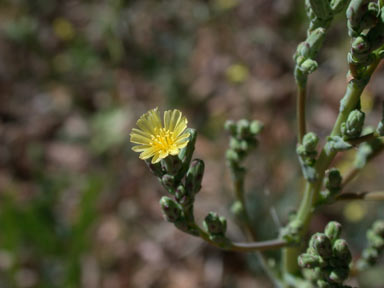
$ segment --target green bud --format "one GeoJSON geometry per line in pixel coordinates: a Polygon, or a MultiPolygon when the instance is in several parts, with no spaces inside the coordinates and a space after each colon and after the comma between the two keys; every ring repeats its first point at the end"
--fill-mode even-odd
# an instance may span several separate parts
{"type": "Polygon", "coordinates": [[[316,148],[319,141],[319,139],[315,133],[311,132],[305,134],[303,138],[303,144],[302,144],[305,150],[305,151],[310,152],[316,151],[316,148]]]}
{"type": "Polygon", "coordinates": [[[236,163],[240,161],[240,157],[238,153],[235,151],[231,149],[228,149],[226,152],[226,159],[230,162],[234,162],[236,163]]]}
{"type": "Polygon", "coordinates": [[[331,258],[332,254],[332,245],[330,240],[325,234],[321,233],[317,233],[312,236],[312,237],[310,241],[310,245],[317,253],[319,255],[325,259],[331,258]]]}
{"type": "Polygon", "coordinates": [[[378,250],[384,249],[384,238],[381,237],[375,233],[376,232],[372,230],[368,230],[367,233],[367,238],[370,244],[373,248],[380,249],[378,250]]]}
{"type": "Polygon", "coordinates": [[[327,281],[320,279],[321,280],[317,280],[316,284],[318,285],[315,287],[322,288],[334,288],[333,284],[332,284],[327,281]]]}
{"type": "Polygon", "coordinates": [[[347,0],[331,0],[330,7],[331,5],[331,9],[332,9],[334,14],[338,13],[342,11],[349,1],[347,0]]]}
{"type": "Polygon", "coordinates": [[[349,33],[350,37],[356,37],[359,35],[363,28],[362,26],[363,18],[366,14],[368,6],[370,0],[352,0],[349,5],[347,9],[346,14],[348,21],[348,25],[349,33]]]}
{"type": "Polygon", "coordinates": [[[224,125],[225,130],[229,132],[232,136],[236,136],[237,128],[237,127],[236,123],[232,120],[227,120],[224,125]]]}
{"type": "Polygon", "coordinates": [[[296,55],[296,59],[295,59],[297,63],[303,63],[305,59],[311,58],[309,59],[311,59],[315,58],[325,38],[325,34],[326,32],[324,28],[320,27],[311,32],[307,38],[306,41],[299,44],[296,55]],[[303,56],[302,60],[301,61],[298,57],[303,56]]]}
{"type": "Polygon", "coordinates": [[[263,129],[264,126],[262,122],[257,120],[253,120],[250,125],[250,133],[255,136],[259,134],[263,129]]]}
{"type": "Polygon", "coordinates": [[[243,206],[241,202],[242,201],[235,201],[232,205],[230,209],[233,214],[237,217],[239,218],[243,216],[244,215],[244,211],[243,206]]]}
{"type": "Polygon", "coordinates": [[[237,133],[238,137],[243,138],[250,134],[250,125],[249,121],[245,119],[242,119],[237,122],[237,133]]]}
{"type": "Polygon", "coordinates": [[[310,6],[313,12],[316,16],[318,18],[324,20],[331,18],[333,14],[330,5],[329,0],[309,0],[310,6]]]}
{"type": "Polygon", "coordinates": [[[356,37],[352,43],[352,52],[355,54],[362,54],[366,53],[370,51],[370,47],[369,43],[364,37],[360,36],[356,37]]]}
{"type": "Polygon", "coordinates": [[[365,113],[357,109],[354,109],[348,116],[347,121],[342,124],[341,129],[341,133],[345,136],[349,138],[355,138],[359,137],[363,129],[365,117],[365,113]]]}
{"type": "Polygon", "coordinates": [[[335,221],[332,221],[328,223],[324,230],[325,234],[331,241],[331,242],[335,242],[340,236],[342,231],[342,227],[341,224],[335,221]]]}
{"type": "Polygon", "coordinates": [[[163,171],[160,163],[154,163],[156,164],[151,163],[151,159],[146,159],[145,162],[152,173],[156,176],[161,178],[165,172],[163,171]]]}
{"type": "Polygon", "coordinates": [[[384,23],[384,7],[382,7],[381,10],[381,22],[384,23]]]}
{"type": "Polygon", "coordinates": [[[163,196],[160,201],[161,208],[166,219],[168,221],[173,223],[182,218],[182,210],[180,206],[174,201],[168,197],[164,196],[163,196]]]}
{"type": "Polygon", "coordinates": [[[384,220],[377,220],[373,225],[372,231],[373,229],[374,233],[380,237],[384,238],[384,220]]]}
{"type": "Polygon", "coordinates": [[[185,186],[186,190],[193,195],[197,193],[201,188],[201,184],[204,172],[204,168],[205,166],[203,161],[199,159],[194,159],[191,164],[189,170],[188,170],[186,175],[185,186]]]}
{"type": "Polygon", "coordinates": [[[184,174],[188,168],[189,164],[190,160],[191,161],[193,153],[195,148],[195,144],[197,136],[197,133],[195,129],[189,128],[188,127],[188,131],[190,135],[189,137],[189,141],[187,145],[187,146],[182,149],[181,150],[178,155],[179,159],[183,162],[183,168],[186,167],[185,172],[184,170],[184,174]]]}
{"type": "Polygon", "coordinates": [[[190,193],[187,193],[190,191],[187,191],[183,185],[179,185],[176,190],[175,193],[175,198],[178,203],[184,207],[187,207],[193,204],[194,202],[194,195],[190,193]]]}
{"type": "Polygon", "coordinates": [[[232,137],[230,138],[230,142],[229,144],[230,148],[234,150],[235,151],[242,151],[243,149],[242,150],[241,140],[240,140],[236,138],[232,137]]]}
{"type": "Polygon", "coordinates": [[[182,166],[182,161],[178,158],[180,157],[176,156],[170,155],[160,161],[162,169],[168,174],[175,175],[181,170],[182,166]]]}
{"type": "Polygon", "coordinates": [[[314,268],[323,265],[323,259],[318,255],[316,255],[304,253],[305,254],[301,254],[298,258],[298,263],[301,268],[314,268]]]}
{"type": "Polygon", "coordinates": [[[172,194],[175,187],[175,177],[172,175],[166,174],[162,176],[161,181],[161,182],[166,189],[172,194]]]}
{"type": "Polygon", "coordinates": [[[379,253],[377,249],[373,248],[366,248],[368,249],[364,249],[362,256],[363,258],[368,264],[373,265],[377,262],[379,255],[379,253]]]}
{"type": "Polygon", "coordinates": [[[227,224],[226,220],[224,217],[220,217],[216,214],[218,213],[210,212],[205,218],[203,225],[205,227],[209,234],[216,235],[225,235],[227,224]]]}
{"type": "Polygon", "coordinates": [[[329,170],[328,170],[326,174],[325,183],[325,187],[332,193],[336,193],[340,191],[341,189],[342,178],[340,173],[337,168],[333,168],[329,170]]]}
{"type": "Polygon", "coordinates": [[[329,278],[334,282],[340,284],[348,278],[349,270],[348,268],[340,268],[338,267],[330,273],[329,278]]]}
{"type": "Polygon", "coordinates": [[[333,251],[334,257],[346,264],[348,264],[351,262],[352,258],[352,256],[347,243],[344,239],[340,239],[336,240],[333,246],[333,251]]]}
{"type": "Polygon", "coordinates": [[[311,59],[307,59],[302,63],[301,63],[299,67],[302,72],[306,74],[309,74],[314,72],[318,67],[318,65],[316,61],[311,59]]]}

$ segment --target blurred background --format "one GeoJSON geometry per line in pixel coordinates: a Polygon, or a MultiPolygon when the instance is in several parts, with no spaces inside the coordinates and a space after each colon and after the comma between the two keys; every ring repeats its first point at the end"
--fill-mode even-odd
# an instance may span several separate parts
{"type": "MultiPolygon", "coordinates": [[[[0,287],[83,287],[87,288],[206,287],[273,287],[262,273],[255,256],[223,252],[177,230],[163,219],[158,202],[163,193],[160,185],[130,148],[129,133],[140,115],[157,106],[162,110],[177,108],[187,115],[190,127],[196,128],[199,134],[195,155],[205,161],[206,167],[202,190],[197,197],[196,216],[201,221],[210,210],[228,217],[230,237],[243,242],[244,237],[228,211],[233,199],[230,181],[224,158],[228,138],[223,129],[225,119],[258,119],[266,123],[259,147],[248,161],[247,197],[255,227],[263,239],[273,238],[295,208],[300,195],[300,173],[295,151],[296,140],[295,117],[295,86],[292,74],[293,65],[292,56],[298,43],[304,40],[307,22],[302,0],[82,0],[0,0],[0,287]]],[[[345,89],[346,55],[350,45],[346,33],[345,19],[342,14],[331,29],[319,58],[320,67],[309,81],[308,128],[325,138],[338,113],[338,103],[345,89]]],[[[312,223],[312,231],[320,231],[330,219],[338,220],[346,227],[344,235],[352,245],[354,258],[358,256],[365,244],[365,231],[375,218],[384,217],[383,204],[350,202],[329,206],[319,211],[312,223]]],[[[367,113],[367,123],[375,126],[380,118],[380,101],[384,100],[384,70],[380,69],[363,96],[363,109],[367,113]]],[[[350,186],[350,192],[384,188],[383,167],[384,157],[380,157],[350,186]]],[[[380,267],[361,277],[360,287],[384,287],[380,267]]],[[[336,160],[345,172],[353,161],[353,151],[336,160]]]]}

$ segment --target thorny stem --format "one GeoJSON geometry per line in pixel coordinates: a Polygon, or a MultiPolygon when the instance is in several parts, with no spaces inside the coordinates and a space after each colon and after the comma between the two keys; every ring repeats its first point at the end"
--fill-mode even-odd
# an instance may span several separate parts
{"type": "MultiPolygon", "coordinates": [[[[323,148],[317,161],[315,168],[317,172],[317,180],[313,182],[307,182],[305,191],[299,207],[296,219],[303,223],[301,234],[303,238],[308,230],[313,211],[313,206],[317,199],[323,182],[325,171],[329,166],[337,153],[333,152],[327,153],[324,148],[323,148]]],[[[375,70],[381,59],[377,59],[367,70],[364,80],[360,80],[352,79],[348,84],[347,89],[340,105],[340,111],[331,133],[331,136],[336,136],[340,135],[341,125],[347,118],[349,114],[357,105],[361,95],[372,74],[375,70]]],[[[299,269],[297,261],[298,256],[300,253],[300,247],[288,247],[283,250],[283,268],[285,273],[290,274],[295,274],[299,273],[299,269]]]]}

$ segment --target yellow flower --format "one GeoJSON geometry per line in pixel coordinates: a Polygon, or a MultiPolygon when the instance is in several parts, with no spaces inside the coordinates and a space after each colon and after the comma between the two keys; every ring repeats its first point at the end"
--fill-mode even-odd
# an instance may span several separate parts
{"type": "Polygon", "coordinates": [[[164,112],[164,121],[163,119],[164,127],[161,122],[158,108],[155,108],[142,115],[136,123],[139,129],[133,128],[130,134],[130,139],[131,143],[140,144],[132,147],[132,150],[136,152],[141,152],[139,157],[144,160],[153,157],[151,162],[156,163],[170,155],[177,155],[181,149],[185,147],[188,143],[190,134],[185,130],[187,127],[187,120],[179,110],[169,110],[164,112]]]}

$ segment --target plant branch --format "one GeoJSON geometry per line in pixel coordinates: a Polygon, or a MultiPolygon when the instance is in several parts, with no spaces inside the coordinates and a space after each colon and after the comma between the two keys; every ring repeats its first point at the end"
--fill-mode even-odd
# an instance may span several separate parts
{"type": "Polygon", "coordinates": [[[357,193],[351,192],[346,192],[338,195],[335,200],[337,201],[352,200],[358,200],[377,201],[383,201],[384,199],[384,191],[382,190],[380,191],[358,192],[357,193]]]}
{"type": "Polygon", "coordinates": [[[298,143],[302,143],[303,138],[306,133],[306,84],[299,84],[298,82],[297,87],[298,92],[297,97],[297,119],[298,139],[298,143]]]}

